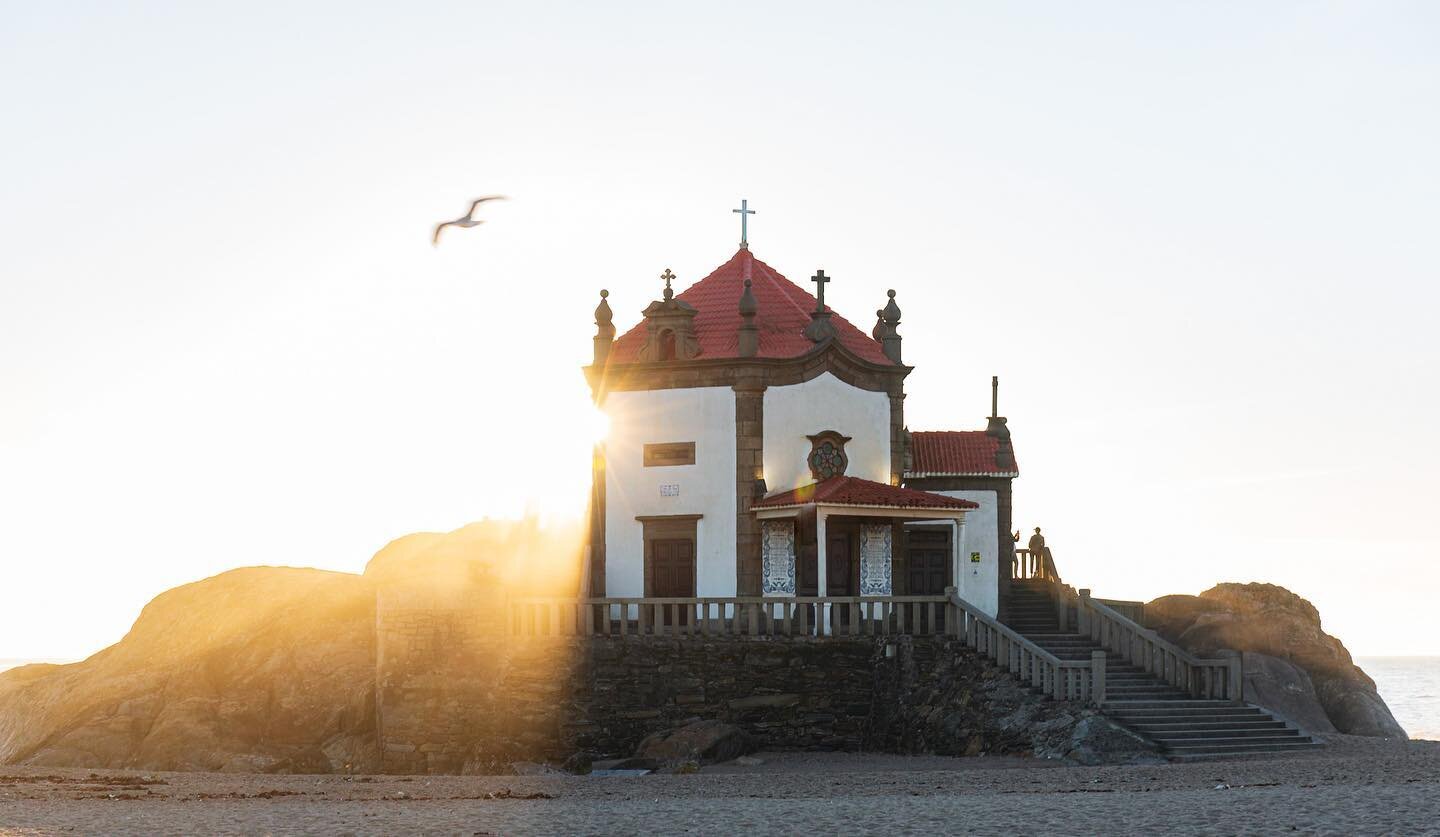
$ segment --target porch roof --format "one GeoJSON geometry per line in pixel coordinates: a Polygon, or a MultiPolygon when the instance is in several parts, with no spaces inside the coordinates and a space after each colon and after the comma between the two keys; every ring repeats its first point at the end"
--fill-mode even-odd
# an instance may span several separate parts
{"type": "Polygon", "coordinates": [[[817,505],[888,509],[961,511],[979,508],[978,504],[972,501],[919,490],[899,487],[848,476],[838,476],[767,497],[752,504],[752,510],[760,511],[817,505]]]}

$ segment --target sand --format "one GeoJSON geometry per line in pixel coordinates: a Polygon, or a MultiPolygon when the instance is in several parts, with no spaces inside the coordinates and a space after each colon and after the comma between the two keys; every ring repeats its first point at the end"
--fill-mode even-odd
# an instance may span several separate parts
{"type": "Polygon", "coordinates": [[[154,773],[0,767],[0,834],[631,834],[636,833],[787,834],[816,829],[854,833],[1293,833],[1440,833],[1440,742],[1393,744],[1337,737],[1324,753],[1294,757],[1127,767],[1067,767],[1025,759],[906,757],[845,754],[759,754],[764,764],[709,766],[697,774],[632,777],[364,777],[154,773]]]}

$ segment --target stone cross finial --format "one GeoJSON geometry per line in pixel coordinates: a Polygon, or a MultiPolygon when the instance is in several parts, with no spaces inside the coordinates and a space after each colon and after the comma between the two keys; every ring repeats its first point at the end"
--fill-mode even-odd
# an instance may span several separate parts
{"type": "Polygon", "coordinates": [[[821,268],[811,280],[817,284],[817,311],[823,312],[825,308],[824,296],[825,288],[825,284],[833,280],[829,277],[827,277],[821,268]]]}
{"type": "Polygon", "coordinates": [[[804,331],[805,336],[813,342],[820,343],[836,337],[838,333],[831,319],[832,313],[826,310],[824,299],[824,285],[832,280],[820,269],[812,279],[817,285],[817,307],[811,314],[811,322],[804,331]]]}
{"type": "Polygon", "coordinates": [[[741,208],[732,210],[732,213],[741,214],[742,230],[740,245],[741,249],[748,249],[748,216],[757,213],[748,209],[748,200],[742,199],[741,208]]]}
{"type": "Polygon", "coordinates": [[[673,297],[673,291],[671,286],[671,282],[676,277],[668,267],[661,276],[665,282],[665,286],[663,292],[663,299],[669,302],[673,297]]]}

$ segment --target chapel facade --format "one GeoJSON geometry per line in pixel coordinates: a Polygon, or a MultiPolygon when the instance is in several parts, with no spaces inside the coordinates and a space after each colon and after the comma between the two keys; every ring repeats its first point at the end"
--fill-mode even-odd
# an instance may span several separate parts
{"type": "Polygon", "coordinates": [[[1013,546],[1010,515],[1012,483],[1019,472],[1005,419],[993,414],[984,430],[909,432],[904,421],[905,379],[913,368],[903,362],[897,294],[891,289],[868,335],[824,304],[825,272],[815,273],[815,296],[754,256],[743,239],[739,251],[707,276],[677,294],[667,269],[660,298],[644,306],[641,322],[617,338],[607,290],[596,309],[593,363],[584,370],[596,403],[610,418],[609,436],[594,449],[587,592],[596,597],[872,596],[941,594],[948,588],[996,616],[1006,599],[1013,546]]]}

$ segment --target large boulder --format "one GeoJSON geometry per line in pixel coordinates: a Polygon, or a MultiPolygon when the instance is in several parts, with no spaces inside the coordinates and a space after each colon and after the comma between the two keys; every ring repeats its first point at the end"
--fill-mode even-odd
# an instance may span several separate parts
{"type": "Polygon", "coordinates": [[[1281,586],[1258,583],[1223,583],[1195,596],[1171,595],[1146,604],[1146,620],[1159,634],[1200,656],[1212,656],[1222,648],[1245,653],[1247,699],[1271,709],[1313,732],[1327,732],[1327,724],[1346,734],[1403,738],[1407,737],[1379,696],[1374,683],[1355,663],[1341,641],[1323,631],[1318,611],[1311,603],[1281,586]]]}
{"type": "Polygon", "coordinates": [[[691,762],[706,764],[728,761],[755,751],[758,745],[753,737],[739,727],[716,720],[702,720],[674,729],[654,733],[642,741],[636,752],[637,757],[656,760],[668,764],[691,762]]]}
{"type": "Polygon", "coordinates": [[[360,576],[308,569],[253,567],[235,570],[163,593],[146,606],[129,633],[118,643],[77,664],[27,666],[0,674],[0,763],[140,769],[269,772],[371,771],[379,767],[374,728],[374,592],[360,576]]]}
{"type": "Polygon", "coordinates": [[[1312,679],[1305,670],[1284,659],[1254,652],[1244,652],[1242,662],[1244,689],[1247,701],[1263,706],[1279,717],[1290,722],[1311,733],[1332,733],[1337,731],[1327,715],[1316,692],[1312,679]]]}

